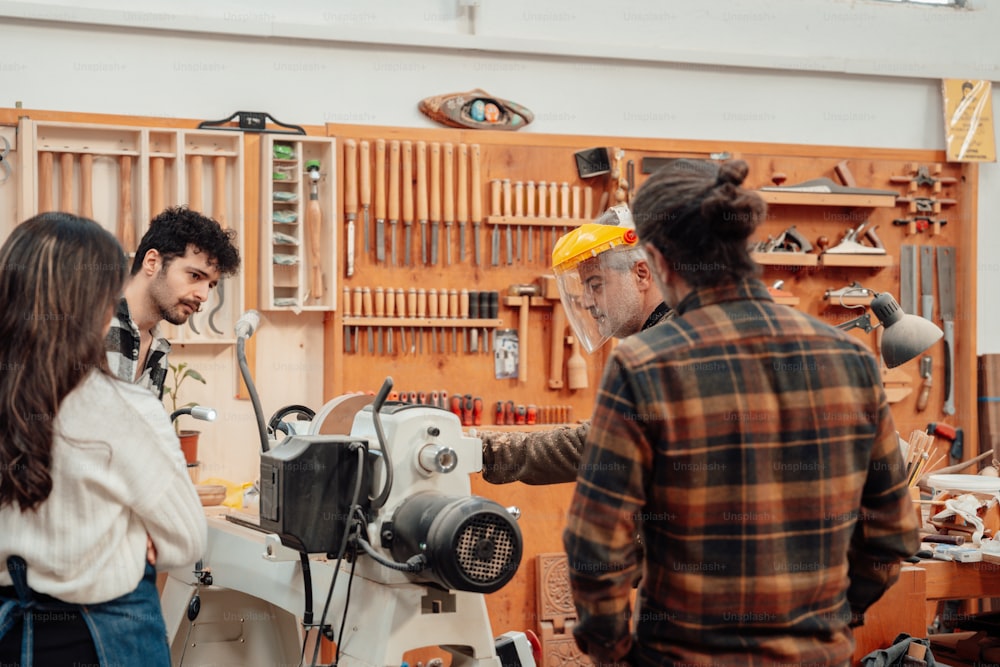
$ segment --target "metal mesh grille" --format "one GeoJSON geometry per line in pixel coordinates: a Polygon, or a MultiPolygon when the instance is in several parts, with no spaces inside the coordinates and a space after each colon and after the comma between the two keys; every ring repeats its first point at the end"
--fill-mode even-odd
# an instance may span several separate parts
{"type": "Polygon", "coordinates": [[[486,583],[495,581],[501,578],[509,572],[516,543],[510,524],[495,514],[481,513],[468,519],[460,528],[454,545],[459,566],[470,580],[486,583]]]}

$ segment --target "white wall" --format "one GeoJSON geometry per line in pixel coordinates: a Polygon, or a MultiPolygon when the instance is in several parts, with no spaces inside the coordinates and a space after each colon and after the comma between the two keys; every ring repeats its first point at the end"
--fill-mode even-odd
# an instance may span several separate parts
{"type": "MultiPolygon", "coordinates": [[[[465,0],[474,10],[455,0],[376,1],[372,0],[302,0],[296,3],[90,0],[84,8],[60,2],[0,2],[0,106],[73,111],[218,119],[238,110],[266,111],[283,122],[305,124],[330,122],[421,127],[434,125],[415,109],[422,97],[478,87],[528,106],[537,115],[528,132],[943,149],[940,77],[1000,79],[1000,6],[973,0],[965,10],[860,0],[680,1],[627,0],[616,4],[591,0],[465,0]]],[[[318,406],[322,398],[320,317],[270,315],[258,335],[258,381],[266,414],[292,402],[318,406]]],[[[256,443],[249,403],[230,399],[236,384],[231,349],[186,349],[177,354],[209,368],[205,398],[220,410],[223,428],[204,426],[207,473],[239,480],[254,477],[256,443]]],[[[1000,352],[1000,313],[986,287],[997,283],[1000,264],[1000,232],[990,223],[1000,208],[1000,169],[991,163],[980,170],[979,353],[1000,352]]],[[[0,185],[0,212],[12,210],[0,185]]]]}

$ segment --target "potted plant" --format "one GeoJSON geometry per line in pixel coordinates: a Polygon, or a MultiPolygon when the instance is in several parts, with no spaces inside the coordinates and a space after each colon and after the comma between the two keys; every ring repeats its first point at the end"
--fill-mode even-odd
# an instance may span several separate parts
{"type": "MultiPolygon", "coordinates": [[[[195,406],[198,403],[190,402],[179,405],[179,390],[184,381],[190,379],[206,385],[206,380],[198,371],[189,367],[187,363],[182,362],[177,364],[168,364],[171,374],[172,386],[164,386],[164,394],[169,397],[171,405],[171,415],[175,414],[179,410],[195,406]]],[[[174,427],[178,435],[183,453],[188,464],[198,463],[198,439],[200,431],[194,430],[180,429],[179,416],[174,419],[174,427]]]]}

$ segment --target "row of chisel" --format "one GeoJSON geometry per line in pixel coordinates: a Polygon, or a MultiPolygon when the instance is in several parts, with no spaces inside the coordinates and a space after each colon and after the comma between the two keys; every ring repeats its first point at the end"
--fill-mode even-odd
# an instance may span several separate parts
{"type": "Polygon", "coordinates": [[[366,328],[368,354],[423,354],[425,350],[424,338],[429,334],[429,351],[435,354],[449,352],[448,334],[450,330],[450,352],[489,353],[493,345],[489,343],[491,331],[494,339],[499,307],[499,292],[426,288],[343,287],[344,304],[343,311],[345,322],[344,333],[345,353],[361,354],[360,327],[366,328]],[[399,333],[399,345],[396,341],[397,329],[399,333]]]}
{"type": "MultiPolygon", "coordinates": [[[[344,140],[344,210],[347,239],[347,276],[354,275],[356,224],[360,211],[362,250],[367,259],[390,266],[415,266],[418,258],[421,265],[452,265],[457,250],[457,262],[465,263],[470,252],[475,266],[482,266],[483,192],[481,149],[478,144],[377,139],[373,141],[348,139],[344,140]],[[419,225],[419,250],[414,253],[414,224],[419,225]],[[400,223],[403,238],[400,244],[400,223]]],[[[517,261],[534,261],[533,236],[538,228],[538,261],[545,265],[558,236],[593,218],[593,189],[563,182],[492,180],[492,225],[507,225],[507,265],[517,261]],[[522,253],[522,227],[527,227],[527,251],[522,253]],[[512,226],[517,226],[516,254],[514,249],[512,226]]],[[[491,266],[500,266],[500,228],[493,229],[491,266]]]]}
{"type": "Polygon", "coordinates": [[[493,226],[491,244],[491,265],[497,267],[500,263],[500,227],[505,225],[506,264],[534,261],[534,238],[536,226],[538,230],[537,262],[547,265],[558,238],[579,225],[592,221],[593,205],[592,188],[567,183],[523,181],[512,181],[508,179],[495,179],[490,182],[491,202],[491,214],[487,222],[493,226]],[[522,252],[525,226],[527,230],[526,251],[522,252]],[[516,226],[516,252],[513,230],[516,226]]]}
{"type": "MultiPolygon", "coordinates": [[[[349,241],[354,238],[353,229],[360,207],[362,218],[362,235],[364,252],[369,258],[374,249],[376,263],[397,266],[414,266],[413,239],[413,224],[420,224],[419,257],[423,265],[451,264],[453,259],[452,238],[456,222],[458,227],[458,262],[466,262],[468,224],[473,224],[474,256],[476,266],[482,263],[481,244],[478,233],[482,226],[481,153],[479,144],[451,143],[378,139],[373,142],[348,139],[344,141],[345,178],[344,209],[349,241]],[[403,225],[404,244],[398,243],[398,223],[403,225]],[[373,213],[375,229],[370,228],[373,213]]],[[[348,276],[353,273],[353,244],[348,242],[348,276]]]]}

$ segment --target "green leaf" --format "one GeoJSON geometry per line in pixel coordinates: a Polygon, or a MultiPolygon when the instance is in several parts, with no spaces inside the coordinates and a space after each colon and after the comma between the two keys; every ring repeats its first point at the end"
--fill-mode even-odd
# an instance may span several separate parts
{"type": "Polygon", "coordinates": [[[202,383],[202,384],[206,384],[206,381],[200,373],[192,369],[187,371],[187,376],[193,379],[202,383]]]}

